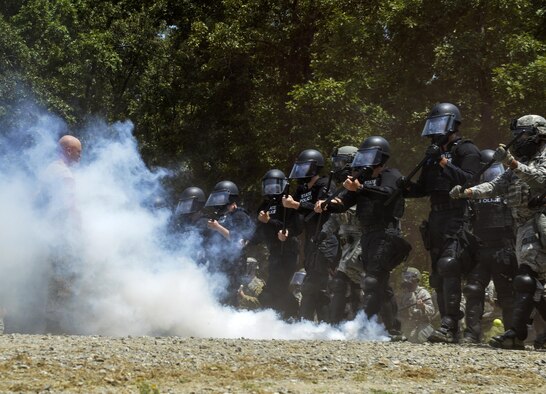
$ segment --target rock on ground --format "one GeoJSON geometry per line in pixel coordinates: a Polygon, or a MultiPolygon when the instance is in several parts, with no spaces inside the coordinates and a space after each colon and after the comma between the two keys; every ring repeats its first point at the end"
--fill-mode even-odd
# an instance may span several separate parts
{"type": "Polygon", "coordinates": [[[476,346],[349,341],[299,341],[228,339],[208,339],[168,337],[44,336],[11,334],[0,336],[0,392],[163,393],[358,393],[541,393],[546,392],[546,352],[529,349],[525,351],[497,350],[484,345],[476,346]]]}

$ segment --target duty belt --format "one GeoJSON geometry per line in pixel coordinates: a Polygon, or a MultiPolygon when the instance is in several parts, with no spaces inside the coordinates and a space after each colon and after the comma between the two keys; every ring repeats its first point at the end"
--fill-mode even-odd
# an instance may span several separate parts
{"type": "Polygon", "coordinates": [[[443,211],[459,209],[464,209],[466,206],[466,202],[460,203],[462,202],[448,202],[446,203],[432,204],[431,207],[431,211],[437,212],[439,211],[443,211]]]}
{"type": "Polygon", "coordinates": [[[396,223],[391,222],[385,223],[381,222],[377,222],[377,223],[364,224],[363,222],[362,227],[362,234],[366,234],[377,231],[383,231],[389,229],[398,229],[398,227],[396,223]]]}

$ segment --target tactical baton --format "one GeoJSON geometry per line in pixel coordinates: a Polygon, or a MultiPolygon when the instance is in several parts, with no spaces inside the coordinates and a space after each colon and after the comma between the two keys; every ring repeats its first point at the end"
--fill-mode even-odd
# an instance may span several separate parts
{"type": "MultiPolygon", "coordinates": [[[[427,154],[419,163],[408,175],[406,179],[406,182],[410,183],[409,182],[423,166],[429,158],[427,154]]],[[[397,188],[391,195],[384,203],[384,207],[389,205],[397,198],[398,198],[403,191],[401,188],[397,188]]]]}
{"type": "MultiPolygon", "coordinates": [[[[470,180],[466,182],[461,186],[465,189],[468,184],[472,185],[476,182],[478,182],[481,176],[488,169],[495,163],[495,159],[492,159],[482,167],[470,180]]],[[[505,149],[507,150],[521,137],[523,133],[518,133],[509,143],[505,145],[505,149]]]]}
{"type": "MultiPolygon", "coordinates": [[[[282,234],[285,234],[286,232],[286,223],[287,207],[286,209],[283,205],[283,215],[282,230],[282,234]]],[[[290,186],[288,182],[283,192],[282,196],[286,197],[289,195],[289,188],[290,186]]],[[[282,202],[282,197],[281,198],[281,204],[282,202]]]]}

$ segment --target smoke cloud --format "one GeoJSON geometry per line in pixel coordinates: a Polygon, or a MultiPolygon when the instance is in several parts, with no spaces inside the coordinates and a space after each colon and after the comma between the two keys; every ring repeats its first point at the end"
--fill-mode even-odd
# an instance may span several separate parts
{"type": "Polygon", "coordinates": [[[229,338],[272,339],[351,339],[386,340],[386,333],[375,320],[368,321],[362,313],[354,320],[338,327],[307,322],[287,324],[272,311],[242,311],[223,306],[216,300],[226,282],[220,274],[213,275],[189,257],[200,241],[197,236],[180,239],[170,233],[168,225],[171,212],[166,208],[155,207],[150,203],[155,197],[164,195],[160,179],[171,174],[165,169],[148,169],[140,157],[131,121],[108,124],[98,121],[74,133],[83,143],[82,161],[73,170],[75,178],[75,203],[78,218],[76,225],[68,226],[57,220],[58,209],[43,203],[43,172],[56,157],[57,140],[69,130],[62,120],[30,105],[19,112],[28,114],[28,119],[16,126],[0,125],[0,251],[0,305],[6,309],[6,329],[12,332],[43,333],[53,260],[61,258],[63,274],[73,276],[74,301],[67,312],[72,330],[78,334],[127,335],[168,335],[229,338]]]}

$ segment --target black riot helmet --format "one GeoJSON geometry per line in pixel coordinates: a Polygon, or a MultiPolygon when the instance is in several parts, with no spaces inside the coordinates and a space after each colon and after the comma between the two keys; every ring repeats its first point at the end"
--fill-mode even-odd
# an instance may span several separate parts
{"type": "Polygon", "coordinates": [[[193,187],[193,186],[185,189],[182,193],[179,200],[175,213],[177,215],[189,214],[197,212],[203,208],[205,204],[206,200],[205,194],[203,190],[198,187],[193,187]]]}
{"type": "Polygon", "coordinates": [[[316,175],[318,175],[320,171],[324,166],[324,159],[321,153],[314,149],[306,149],[300,153],[297,159],[292,168],[291,172],[289,176],[290,179],[309,179],[316,175]]]}
{"type": "Polygon", "coordinates": [[[217,207],[224,206],[231,203],[238,201],[239,194],[239,190],[236,184],[231,181],[225,180],[217,183],[208,198],[205,205],[207,207],[217,207]]]}
{"type": "Polygon", "coordinates": [[[461,115],[458,107],[450,103],[438,103],[432,108],[427,117],[422,133],[422,137],[431,137],[434,143],[441,145],[447,144],[448,135],[458,131],[458,127],[461,122],[461,115]]]}
{"type": "Polygon", "coordinates": [[[334,149],[331,156],[332,161],[332,165],[334,172],[333,176],[334,176],[337,182],[343,182],[350,174],[351,165],[358,150],[355,146],[343,146],[342,147],[334,149]]]}
{"type": "Polygon", "coordinates": [[[285,175],[281,170],[275,169],[271,169],[263,176],[262,181],[262,196],[274,197],[282,194],[288,184],[288,180],[285,175]]]}
{"type": "MultiPolygon", "coordinates": [[[[480,182],[487,182],[491,181],[501,174],[505,171],[504,167],[500,162],[495,162],[480,176],[480,182]]],[[[484,165],[492,161],[495,151],[491,149],[485,149],[480,152],[480,154],[482,165],[484,165]]]]}
{"type": "Polygon", "coordinates": [[[366,167],[372,168],[386,163],[390,156],[390,145],[386,139],[380,136],[370,136],[364,140],[359,148],[351,165],[352,169],[356,169],[366,167]]]}

